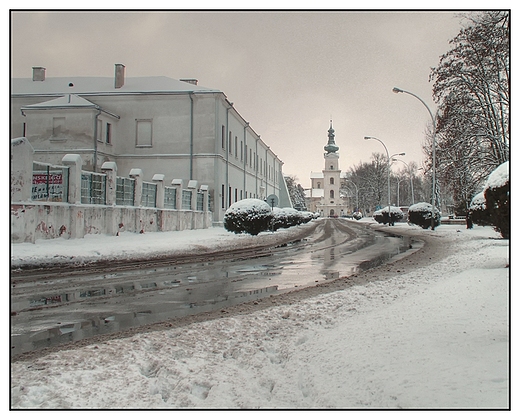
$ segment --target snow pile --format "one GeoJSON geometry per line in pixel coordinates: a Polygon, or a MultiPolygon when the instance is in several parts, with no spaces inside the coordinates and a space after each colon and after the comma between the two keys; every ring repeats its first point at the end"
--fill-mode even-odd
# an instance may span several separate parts
{"type": "Polygon", "coordinates": [[[509,182],[509,161],[502,164],[495,169],[489,176],[487,180],[485,185],[484,190],[497,188],[501,187],[505,185],[509,182]]]}
{"type": "Polygon", "coordinates": [[[486,209],[486,199],[485,201],[484,191],[481,192],[474,196],[470,204],[469,209],[473,211],[477,211],[478,210],[482,211],[486,209]]]}
{"type": "Polygon", "coordinates": [[[119,236],[99,235],[87,235],[81,239],[68,239],[59,238],[47,240],[37,240],[35,244],[29,243],[11,243],[11,268],[40,264],[57,264],[64,263],[83,264],[103,260],[146,258],[154,258],[172,254],[200,254],[217,250],[221,251],[244,248],[273,242],[294,236],[302,228],[294,227],[274,233],[264,231],[255,238],[248,234],[236,234],[227,231],[221,227],[212,227],[207,229],[164,232],[137,233],[123,232],[119,236]]]}
{"type": "Polygon", "coordinates": [[[265,201],[258,199],[251,199],[245,199],[238,201],[233,204],[226,210],[225,215],[238,214],[242,214],[246,213],[252,215],[266,213],[266,214],[271,212],[271,208],[265,201]]]}
{"type": "MultiPolygon", "coordinates": [[[[479,227],[469,230],[450,225],[443,225],[430,234],[443,238],[446,247],[458,250],[434,265],[425,265],[396,270],[397,266],[389,267],[396,275],[338,291],[253,312],[140,335],[55,353],[32,360],[11,363],[11,408],[382,408],[507,408],[509,404],[509,357],[508,240],[497,240],[498,236],[490,227],[479,227]]],[[[403,224],[399,231],[417,228],[403,224]]]]}

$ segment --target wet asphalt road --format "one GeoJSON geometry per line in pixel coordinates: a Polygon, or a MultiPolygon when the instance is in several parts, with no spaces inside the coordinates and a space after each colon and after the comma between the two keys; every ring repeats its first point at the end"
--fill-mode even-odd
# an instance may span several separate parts
{"type": "Polygon", "coordinates": [[[200,257],[197,261],[180,263],[172,259],[171,263],[131,265],[113,270],[107,267],[77,274],[73,271],[29,276],[11,288],[11,355],[71,342],[101,334],[112,333],[135,327],[202,312],[218,310],[233,305],[293,290],[298,287],[306,287],[348,276],[367,268],[383,263],[391,257],[409,249],[412,244],[408,238],[392,237],[368,228],[364,225],[342,219],[323,219],[315,223],[315,229],[305,238],[279,246],[244,251],[240,253],[228,253],[207,261],[200,257]]]}

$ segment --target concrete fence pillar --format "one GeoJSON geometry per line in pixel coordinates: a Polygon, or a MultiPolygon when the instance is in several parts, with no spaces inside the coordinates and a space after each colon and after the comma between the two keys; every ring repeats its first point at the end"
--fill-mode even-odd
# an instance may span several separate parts
{"type": "Polygon", "coordinates": [[[172,184],[176,191],[176,203],[175,207],[178,211],[182,209],[182,190],[183,180],[181,179],[173,179],[171,184],[172,184]]]}
{"type": "Polygon", "coordinates": [[[18,202],[31,201],[32,191],[33,161],[34,149],[25,136],[20,138],[11,139],[11,156],[10,160],[11,166],[10,178],[11,184],[11,202],[18,202]]]}
{"type": "Polygon", "coordinates": [[[135,180],[135,189],[134,202],[134,206],[139,207],[141,206],[142,196],[143,171],[139,168],[134,168],[130,170],[129,176],[135,180]]]}
{"type": "Polygon", "coordinates": [[[200,190],[203,194],[203,211],[206,212],[209,210],[209,189],[208,185],[201,185],[200,190]]]}
{"type": "Polygon", "coordinates": [[[198,181],[194,180],[190,180],[187,187],[191,192],[191,199],[190,210],[195,211],[197,208],[197,189],[198,181]]]}
{"type": "Polygon", "coordinates": [[[66,154],[62,159],[62,163],[69,168],[69,203],[76,204],[81,204],[81,186],[82,164],[82,157],[78,154],[66,154]]]}
{"type": "Polygon", "coordinates": [[[116,203],[117,178],[117,164],[114,162],[106,162],[102,165],[101,169],[104,174],[106,174],[106,204],[113,207],[116,203]]]}
{"type": "Polygon", "coordinates": [[[164,186],[164,181],[165,175],[163,174],[154,174],[152,180],[156,183],[157,187],[156,202],[156,207],[161,209],[164,208],[165,193],[164,186]]]}

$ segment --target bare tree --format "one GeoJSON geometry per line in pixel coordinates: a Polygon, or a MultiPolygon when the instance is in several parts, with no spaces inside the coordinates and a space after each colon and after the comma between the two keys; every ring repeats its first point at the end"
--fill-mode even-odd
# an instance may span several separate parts
{"type": "MultiPolygon", "coordinates": [[[[465,15],[466,25],[451,42],[453,48],[441,57],[438,66],[431,71],[430,79],[434,81],[433,98],[440,108],[436,120],[436,134],[437,146],[436,151],[438,174],[443,190],[451,191],[455,202],[460,206],[465,207],[490,173],[502,163],[509,160],[509,118],[510,78],[509,59],[510,37],[510,17],[508,11],[486,11],[465,15]]],[[[431,132],[424,148],[428,156],[431,156],[431,132]]]]}

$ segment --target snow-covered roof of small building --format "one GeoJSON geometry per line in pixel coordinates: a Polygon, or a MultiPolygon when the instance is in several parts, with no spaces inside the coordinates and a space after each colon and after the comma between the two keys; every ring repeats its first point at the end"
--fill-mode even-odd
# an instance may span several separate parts
{"type": "Polygon", "coordinates": [[[317,197],[319,198],[324,197],[324,190],[322,189],[306,189],[305,191],[304,189],[305,197],[310,198],[317,197]]]}
{"type": "Polygon", "coordinates": [[[21,110],[55,109],[89,109],[87,108],[99,109],[117,118],[120,118],[114,114],[103,109],[94,103],[88,100],[76,95],[72,94],[68,94],[54,99],[21,107],[21,110]]]}
{"type": "Polygon", "coordinates": [[[67,94],[71,93],[84,95],[87,94],[120,94],[143,93],[194,92],[223,92],[217,89],[212,89],[200,86],[187,82],[163,76],[139,77],[126,77],[123,86],[119,88],[115,88],[114,77],[49,77],[42,81],[33,81],[32,78],[11,78],[11,95],[44,95],[67,94]]]}

